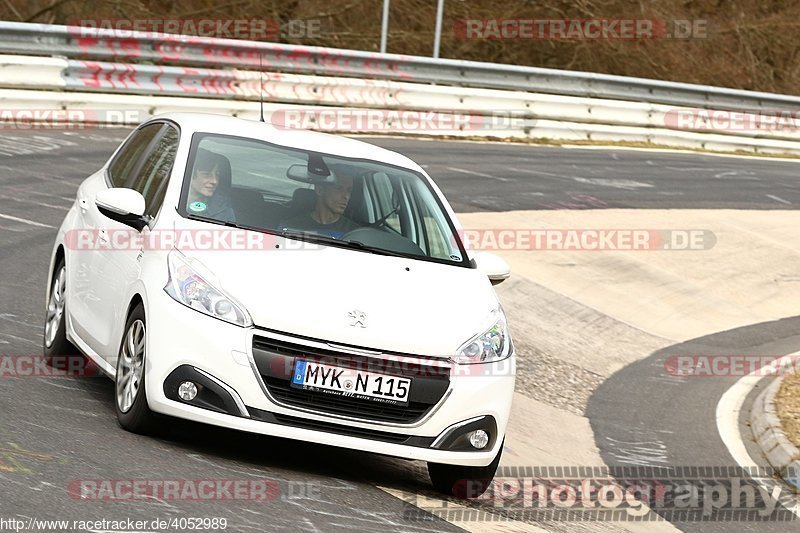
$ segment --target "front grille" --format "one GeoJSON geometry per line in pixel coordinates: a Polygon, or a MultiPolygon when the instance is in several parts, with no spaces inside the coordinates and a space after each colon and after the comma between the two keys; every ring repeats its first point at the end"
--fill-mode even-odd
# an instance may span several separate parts
{"type": "Polygon", "coordinates": [[[278,403],[323,413],[355,418],[371,421],[410,424],[422,419],[443,397],[449,386],[449,368],[434,365],[408,364],[392,367],[392,360],[346,353],[330,349],[322,349],[265,337],[255,336],[253,342],[254,360],[267,391],[278,403]],[[338,366],[372,370],[376,372],[404,376],[412,379],[408,402],[405,406],[336,395],[292,387],[290,381],[295,359],[316,360],[324,359],[327,364],[338,366]]]}
{"type": "MultiPolygon", "coordinates": [[[[341,350],[313,347],[294,342],[290,342],[256,335],[253,339],[253,348],[277,354],[296,357],[337,358],[347,359],[356,362],[368,361],[374,363],[378,363],[384,360],[373,357],[350,354],[341,350]]],[[[449,370],[445,367],[406,363],[403,367],[405,371],[404,375],[418,375],[423,372],[441,377],[449,377],[449,370]]],[[[425,358],[415,355],[393,352],[380,352],[385,355],[408,359],[413,358],[425,358]]],[[[430,357],[432,362],[442,362],[442,358],[430,357]]],[[[353,346],[353,350],[357,351],[366,349],[353,346]]]]}

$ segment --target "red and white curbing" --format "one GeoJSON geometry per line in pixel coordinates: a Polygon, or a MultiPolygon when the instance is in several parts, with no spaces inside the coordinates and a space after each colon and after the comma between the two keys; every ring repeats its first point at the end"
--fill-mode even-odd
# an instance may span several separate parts
{"type": "Polygon", "coordinates": [[[753,404],[750,415],[750,423],[752,432],[755,439],[771,466],[777,470],[781,476],[796,492],[800,493],[800,450],[790,442],[783,432],[775,407],[775,399],[782,382],[782,378],[778,377],[763,391],[756,398],[753,404]]]}

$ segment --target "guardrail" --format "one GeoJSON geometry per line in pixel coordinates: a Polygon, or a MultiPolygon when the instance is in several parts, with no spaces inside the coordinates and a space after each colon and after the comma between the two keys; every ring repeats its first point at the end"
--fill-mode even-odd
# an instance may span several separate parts
{"type": "Polygon", "coordinates": [[[58,55],[73,58],[110,59],[196,66],[258,69],[260,57],[266,70],[328,76],[347,76],[464,86],[659,103],[680,106],[712,107],[718,109],[749,111],[800,106],[800,97],[629,77],[541,68],[370,52],[261,42],[138,32],[121,33],[110,30],[12,22],[0,22],[0,53],[58,55]]]}
{"type": "MultiPolygon", "coordinates": [[[[92,93],[102,93],[104,105],[125,94],[180,98],[165,107],[187,109],[210,108],[197,100],[219,99],[252,102],[262,93],[271,110],[303,105],[390,110],[440,111],[484,118],[482,132],[469,128],[446,132],[457,135],[485,135],[501,137],[546,137],[571,140],[624,140],[716,149],[800,153],[800,131],[790,128],[757,128],[747,131],[723,129],[715,132],[706,119],[697,120],[688,128],[674,128],[669,115],[687,107],[750,113],[800,107],[800,98],[781,95],[589,73],[313,47],[272,43],[133,32],[125,34],[108,30],[7,22],[0,22],[0,51],[11,55],[0,56],[0,101],[5,103],[33,98],[29,95],[2,93],[19,89],[85,93],[83,106],[91,105],[92,93]],[[261,60],[265,73],[257,72],[261,60]]],[[[251,113],[249,105],[210,106],[214,108],[238,108],[241,115],[251,113]]],[[[76,105],[74,95],[66,100],[76,105]]]]}

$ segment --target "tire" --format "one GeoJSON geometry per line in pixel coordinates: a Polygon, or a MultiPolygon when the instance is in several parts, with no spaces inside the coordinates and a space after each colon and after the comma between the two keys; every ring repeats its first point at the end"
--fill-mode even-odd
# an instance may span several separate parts
{"type": "Polygon", "coordinates": [[[64,260],[60,259],[53,272],[52,283],[46,312],[43,336],[43,357],[46,363],[52,367],[62,370],[86,370],[86,360],[80,352],[66,337],[66,270],[64,260]]]}
{"type": "Polygon", "coordinates": [[[126,322],[125,329],[118,353],[114,392],[115,409],[120,426],[130,432],[141,434],[152,434],[158,427],[156,415],[150,410],[148,405],[145,385],[146,375],[145,369],[146,357],[146,325],[143,305],[139,304],[133,309],[126,322]]]}
{"type": "Polygon", "coordinates": [[[498,467],[503,449],[503,443],[492,463],[483,467],[478,467],[432,463],[428,462],[428,471],[433,487],[440,493],[462,499],[476,498],[482,495],[489,487],[498,467]]]}

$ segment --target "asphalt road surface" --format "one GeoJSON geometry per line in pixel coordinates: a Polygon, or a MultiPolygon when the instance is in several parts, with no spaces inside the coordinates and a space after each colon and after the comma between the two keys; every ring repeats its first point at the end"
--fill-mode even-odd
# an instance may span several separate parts
{"type": "MultiPolygon", "coordinates": [[[[686,475],[691,478],[726,484],[733,478],[749,477],[736,464],[717,432],[716,409],[719,398],[739,379],[734,377],[711,377],[695,378],[664,376],[669,356],[677,354],[702,354],[710,356],[737,354],[753,354],[779,356],[800,351],[800,316],[765,323],[755,324],[690,340],[660,350],[648,357],[625,367],[599,386],[590,397],[586,414],[589,419],[604,462],[610,466],[664,467],[677,466],[689,471],[687,467],[724,467],[720,473],[686,475]]],[[[695,520],[672,522],[683,531],[734,531],[783,532],[797,527],[796,523],[747,521],[719,522],[695,520]]],[[[766,471],[755,476],[761,479],[770,478],[768,466],[750,437],[748,421],[752,400],[770,383],[768,378],[751,393],[742,410],[738,426],[751,455],[766,471]]],[[[672,476],[666,475],[663,481],[668,481],[672,476]]],[[[788,486],[783,493],[789,496],[788,486]]]]}
{"type": "Polygon", "coordinates": [[[797,163],[756,159],[618,149],[614,150],[573,149],[493,143],[469,143],[369,138],[369,142],[403,153],[421,164],[443,189],[456,212],[558,209],[635,208],[666,209],[682,208],[701,209],[795,209],[800,205],[800,183],[797,163]]]}
{"type": "MultiPolygon", "coordinates": [[[[424,465],[334,448],[246,434],[179,421],[172,422],[158,438],[141,437],[119,429],[113,410],[113,382],[100,377],[91,379],[45,378],[0,379],[0,516],[71,519],[152,519],[176,517],[226,518],[231,531],[279,529],[386,531],[445,531],[459,529],[439,519],[415,520],[406,513],[414,508],[377,487],[381,486],[417,494],[430,494],[424,465]],[[77,500],[69,493],[77,479],[265,479],[279,489],[269,501],[119,502],[77,500]]],[[[800,182],[794,178],[798,163],[624,150],[585,150],[530,146],[371,138],[367,141],[400,151],[422,164],[442,188],[456,211],[489,211],[606,208],[796,209],[800,202],[800,182]]],[[[41,353],[46,272],[54,235],[82,179],[99,167],[124,137],[126,130],[90,130],[69,132],[12,132],[0,137],[0,355],[37,355],[41,353]]],[[[655,377],[665,353],[657,353],[616,373],[593,394],[587,412],[606,464],[626,464],[613,440],[634,442],[645,433],[665,430],[654,437],[669,465],[734,464],[716,432],[713,416],[717,400],[730,383],[720,379],[707,383],[667,383],[655,377]],[[680,409],[666,409],[667,402],[678,402],[680,409]]],[[[798,320],[756,326],[696,340],[708,349],[748,348],[751,353],[787,353],[799,349],[798,320]]],[[[764,529],[758,522],[718,525],[732,531],[764,529]]],[[[679,524],[680,528],[706,529],[717,524],[679,524]]]]}

